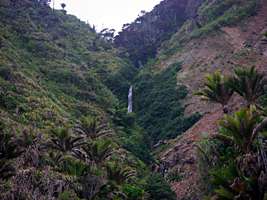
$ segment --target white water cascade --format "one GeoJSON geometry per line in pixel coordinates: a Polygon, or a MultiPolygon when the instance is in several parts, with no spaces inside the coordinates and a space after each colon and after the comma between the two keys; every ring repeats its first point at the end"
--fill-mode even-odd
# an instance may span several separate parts
{"type": "Polygon", "coordinates": [[[134,87],[130,86],[128,94],[128,113],[132,113],[133,111],[133,104],[132,100],[133,92],[133,88],[134,87]]]}

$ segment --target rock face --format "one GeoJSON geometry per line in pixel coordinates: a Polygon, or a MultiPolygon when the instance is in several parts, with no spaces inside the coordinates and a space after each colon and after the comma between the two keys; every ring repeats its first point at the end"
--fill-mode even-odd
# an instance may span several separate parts
{"type": "MultiPolygon", "coordinates": [[[[202,200],[202,187],[201,178],[198,171],[198,153],[196,144],[201,139],[204,132],[206,137],[217,133],[217,123],[223,115],[221,108],[215,105],[202,102],[192,94],[201,87],[204,76],[209,73],[220,70],[224,73],[228,73],[236,66],[254,66],[261,71],[267,72],[267,43],[264,35],[267,29],[267,2],[263,0],[257,14],[247,19],[240,24],[235,26],[221,28],[220,33],[199,39],[194,39],[187,43],[183,49],[167,59],[160,62],[156,67],[163,68],[177,61],[183,61],[183,68],[177,76],[178,82],[187,85],[190,93],[185,101],[187,105],[187,113],[190,114],[198,111],[205,114],[201,120],[181,136],[172,142],[172,147],[160,155],[162,162],[166,163],[168,174],[176,170],[180,175],[182,179],[171,183],[173,189],[177,195],[177,200],[202,200]]],[[[235,110],[242,103],[238,97],[234,97],[230,106],[231,111],[235,110]]]]}
{"type": "Polygon", "coordinates": [[[115,43],[117,47],[122,47],[126,49],[129,54],[132,61],[138,66],[145,63],[148,59],[153,57],[156,55],[158,47],[162,44],[162,42],[168,39],[183,25],[186,20],[194,18],[197,16],[197,11],[198,7],[202,4],[203,0],[165,0],[155,7],[151,12],[147,13],[143,13],[143,15],[136,19],[133,23],[124,25],[123,29],[118,35],[115,39],[115,43]]]}
{"type": "Polygon", "coordinates": [[[196,144],[201,138],[201,133],[207,133],[211,134],[217,131],[216,125],[216,121],[222,116],[222,112],[218,109],[214,112],[206,115],[194,126],[185,133],[181,137],[176,140],[174,147],[165,152],[161,156],[163,161],[168,167],[168,173],[175,171],[181,176],[181,180],[177,182],[172,182],[171,185],[177,196],[177,200],[202,200],[203,191],[201,191],[201,179],[198,172],[197,153],[197,148],[196,144]]]}

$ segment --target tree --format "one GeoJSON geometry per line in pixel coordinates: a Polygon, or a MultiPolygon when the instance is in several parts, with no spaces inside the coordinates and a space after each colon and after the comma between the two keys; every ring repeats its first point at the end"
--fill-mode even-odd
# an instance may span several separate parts
{"type": "Polygon", "coordinates": [[[0,159],[12,159],[17,157],[21,155],[23,151],[24,150],[20,148],[16,142],[16,140],[11,134],[1,133],[0,134],[0,159]]]}
{"type": "Polygon", "coordinates": [[[94,117],[86,116],[88,117],[82,117],[80,121],[76,126],[75,129],[76,133],[78,133],[81,135],[83,135],[93,140],[104,137],[109,136],[112,134],[112,131],[108,126],[107,122],[103,121],[104,120],[100,121],[98,118],[94,117]]]}
{"type": "Polygon", "coordinates": [[[89,200],[94,199],[94,197],[96,197],[102,188],[105,184],[102,178],[94,175],[88,174],[79,178],[79,182],[81,183],[81,187],[79,187],[75,190],[79,190],[77,191],[82,194],[83,197],[89,200]]]}
{"type": "Polygon", "coordinates": [[[15,175],[16,171],[15,167],[13,165],[10,161],[4,160],[0,160],[0,180],[3,179],[7,179],[15,175]]]}
{"type": "Polygon", "coordinates": [[[61,3],[62,10],[65,15],[67,12],[65,9],[66,5],[65,3],[61,3]]]}
{"type": "Polygon", "coordinates": [[[150,199],[157,200],[174,200],[176,199],[176,195],[175,194],[171,189],[167,182],[165,181],[163,177],[162,177],[158,174],[153,174],[148,178],[147,182],[146,189],[150,195],[150,199]]]}
{"type": "MultiPolygon", "coordinates": [[[[216,148],[216,152],[209,152],[210,155],[215,155],[212,160],[208,157],[210,180],[212,187],[214,187],[211,199],[249,199],[253,200],[264,199],[267,184],[266,177],[267,162],[266,155],[266,150],[263,142],[264,132],[267,127],[267,120],[266,118],[262,120],[263,111],[258,109],[257,101],[264,93],[265,79],[263,74],[256,71],[254,67],[247,69],[243,69],[239,68],[234,71],[234,75],[228,79],[228,86],[232,91],[237,93],[247,101],[247,107],[243,108],[232,115],[227,115],[219,122],[219,134],[213,136],[223,142],[218,144],[216,148]],[[262,137],[258,137],[260,133],[262,133],[262,137]]],[[[209,97],[213,95],[205,95],[209,97]]],[[[217,97],[213,99],[217,101],[217,97]]],[[[213,147],[209,149],[215,149],[213,147]]]]}
{"type": "Polygon", "coordinates": [[[266,190],[266,180],[261,178],[262,175],[266,177],[266,175],[263,169],[267,169],[263,158],[261,152],[265,155],[265,151],[259,143],[259,141],[255,142],[256,137],[252,137],[256,130],[257,133],[264,130],[262,124],[266,124],[266,122],[260,122],[260,115],[257,111],[255,106],[251,106],[248,108],[244,108],[237,112],[232,116],[225,116],[223,120],[220,123],[220,133],[216,137],[225,143],[221,148],[225,148],[222,155],[217,155],[217,159],[225,161],[214,166],[215,171],[211,172],[212,179],[212,183],[218,187],[218,188],[214,190],[218,199],[263,199],[264,193],[266,190]],[[234,150],[230,154],[229,152],[230,148],[234,150]]]}
{"type": "Polygon", "coordinates": [[[201,96],[203,100],[206,100],[214,102],[219,103],[222,105],[224,113],[227,113],[228,111],[227,104],[231,97],[233,93],[233,90],[229,86],[228,79],[225,77],[219,72],[216,72],[212,74],[206,76],[206,80],[204,84],[204,89],[196,93],[196,95],[201,96]]]}
{"type": "Polygon", "coordinates": [[[48,146],[52,148],[60,151],[64,153],[71,151],[75,148],[80,146],[84,144],[83,139],[82,137],[77,137],[73,136],[68,128],[60,128],[56,129],[53,129],[51,130],[52,138],[51,137],[49,144],[48,142],[48,146]]]}
{"type": "Polygon", "coordinates": [[[100,192],[100,198],[103,199],[128,199],[126,195],[123,190],[123,184],[128,183],[136,176],[136,171],[131,168],[127,166],[125,166],[120,163],[115,162],[111,162],[106,165],[107,176],[107,182],[100,192]]]}
{"type": "Polygon", "coordinates": [[[0,179],[5,179],[9,178],[14,175],[16,171],[15,168],[10,160],[11,159],[15,158],[21,155],[23,151],[20,148],[17,144],[14,137],[10,134],[3,133],[2,131],[3,131],[1,127],[0,129],[0,179]]]}
{"type": "Polygon", "coordinates": [[[127,166],[124,166],[120,164],[116,163],[108,163],[107,168],[106,166],[107,172],[107,174],[108,180],[113,181],[117,184],[120,185],[121,185],[126,182],[130,182],[136,175],[136,171],[131,168],[127,166]]]}
{"type": "Polygon", "coordinates": [[[51,0],[38,0],[39,3],[43,5],[47,5],[51,3],[51,0]]]}
{"type": "Polygon", "coordinates": [[[256,112],[255,107],[251,107],[249,108],[245,108],[235,113],[231,116],[229,115],[225,116],[223,120],[220,121],[220,133],[218,137],[226,140],[232,144],[236,147],[238,151],[245,153],[249,151],[254,141],[255,140],[251,140],[255,128],[256,128],[260,118],[259,114],[256,112]]]}
{"type": "Polygon", "coordinates": [[[65,10],[66,4],[65,3],[61,3],[61,6],[63,10],[65,10]]]}
{"type": "Polygon", "coordinates": [[[112,42],[114,39],[115,29],[110,29],[106,28],[102,30],[101,30],[99,34],[100,34],[100,35],[104,40],[108,42],[112,42]]]}
{"type": "Polygon", "coordinates": [[[265,74],[259,72],[254,68],[256,67],[250,67],[252,68],[248,68],[242,69],[244,68],[238,68],[234,70],[234,75],[230,80],[229,82],[232,89],[241,96],[247,101],[248,105],[254,104],[254,106],[257,102],[258,98],[264,94],[264,88],[266,84],[265,74]]]}
{"type": "Polygon", "coordinates": [[[82,149],[85,153],[87,158],[97,166],[102,166],[108,157],[110,157],[113,151],[112,143],[108,140],[100,141],[100,140],[86,145],[82,147],[82,149]]]}

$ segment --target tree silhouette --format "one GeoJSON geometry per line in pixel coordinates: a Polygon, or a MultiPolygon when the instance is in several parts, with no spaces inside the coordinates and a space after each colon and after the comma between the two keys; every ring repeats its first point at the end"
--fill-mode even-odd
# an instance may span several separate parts
{"type": "Polygon", "coordinates": [[[63,10],[65,10],[66,4],[65,3],[61,3],[61,6],[63,10]]]}

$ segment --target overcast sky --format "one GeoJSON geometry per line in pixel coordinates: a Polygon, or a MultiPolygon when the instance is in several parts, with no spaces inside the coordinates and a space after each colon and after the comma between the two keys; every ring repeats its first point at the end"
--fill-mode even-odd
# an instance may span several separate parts
{"type": "Polygon", "coordinates": [[[131,22],[137,17],[141,10],[150,11],[154,6],[158,4],[161,0],[54,0],[55,2],[56,8],[60,8],[60,4],[64,2],[67,6],[66,5],[66,10],[71,14],[75,15],[84,21],[88,22],[92,25],[96,25],[97,29],[100,30],[104,28],[113,28],[119,31],[122,27],[123,24],[131,22]]]}

